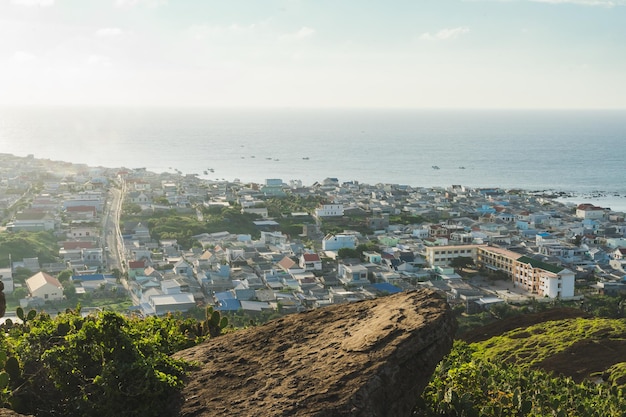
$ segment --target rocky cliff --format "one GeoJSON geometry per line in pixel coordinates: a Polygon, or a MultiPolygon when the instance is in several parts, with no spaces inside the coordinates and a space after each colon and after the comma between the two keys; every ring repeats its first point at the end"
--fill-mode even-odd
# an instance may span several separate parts
{"type": "Polygon", "coordinates": [[[456,322],[445,300],[430,290],[420,290],[356,303],[339,305],[281,318],[265,325],[227,334],[190,349],[180,352],[176,356],[197,362],[198,366],[191,374],[181,395],[173,400],[173,415],[178,417],[231,415],[242,416],[351,416],[368,417],[391,416],[396,417],[409,416],[436,365],[451,348],[456,327],[456,322]]]}

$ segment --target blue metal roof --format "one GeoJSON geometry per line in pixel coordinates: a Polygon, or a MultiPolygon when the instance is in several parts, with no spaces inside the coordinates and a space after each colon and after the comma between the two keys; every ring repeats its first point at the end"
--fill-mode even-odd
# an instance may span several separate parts
{"type": "Polygon", "coordinates": [[[377,283],[371,285],[379,291],[389,292],[387,293],[393,294],[397,293],[402,292],[402,289],[391,284],[387,283],[377,283]]]}
{"type": "Polygon", "coordinates": [[[217,306],[217,310],[226,311],[237,311],[241,308],[241,304],[239,300],[235,299],[223,299],[219,301],[219,306],[217,306]]]}

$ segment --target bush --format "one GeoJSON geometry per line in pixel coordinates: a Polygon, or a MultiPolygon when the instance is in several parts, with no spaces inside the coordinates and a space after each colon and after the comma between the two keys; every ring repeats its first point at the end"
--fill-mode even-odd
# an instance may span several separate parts
{"type": "Polygon", "coordinates": [[[68,311],[53,319],[46,314],[30,315],[23,325],[7,325],[8,335],[3,342],[10,357],[15,357],[19,364],[20,374],[11,378],[8,394],[8,401],[17,412],[41,416],[131,416],[144,417],[161,415],[171,395],[182,386],[182,379],[189,364],[182,360],[173,359],[170,355],[176,351],[194,344],[199,340],[187,338],[181,330],[183,321],[172,317],[163,318],[129,319],[112,312],[104,312],[94,316],[82,317],[79,311],[68,311]]]}

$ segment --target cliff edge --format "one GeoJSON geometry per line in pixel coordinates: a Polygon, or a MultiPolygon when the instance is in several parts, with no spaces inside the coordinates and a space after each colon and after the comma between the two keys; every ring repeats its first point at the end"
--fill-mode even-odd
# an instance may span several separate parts
{"type": "Polygon", "coordinates": [[[261,326],[226,334],[195,347],[179,352],[175,356],[197,362],[198,366],[190,375],[179,397],[173,400],[174,410],[170,415],[178,417],[231,415],[244,416],[310,416],[321,417],[340,416],[369,417],[392,416],[396,417],[409,416],[437,364],[451,348],[456,328],[456,322],[445,300],[432,290],[420,290],[349,304],[344,304],[284,317],[261,326]]]}

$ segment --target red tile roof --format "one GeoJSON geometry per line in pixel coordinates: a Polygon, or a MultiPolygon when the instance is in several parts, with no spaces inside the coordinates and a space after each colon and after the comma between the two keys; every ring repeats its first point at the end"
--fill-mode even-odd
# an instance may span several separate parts
{"type": "Polygon", "coordinates": [[[93,242],[85,241],[68,241],[63,243],[62,242],[61,247],[66,250],[81,249],[89,249],[94,247],[94,246],[93,242]]]}
{"type": "Polygon", "coordinates": [[[295,261],[294,261],[290,258],[286,256],[278,262],[278,266],[287,271],[288,270],[291,268],[292,268],[297,265],[295,261]]]}
{"type": "Polygon", "coordinates": [[[130,269],[137,269],[141,268],[142,269],[146,267],[145,261],[130,261],[129,264],[128,263],[130,269]]]}

